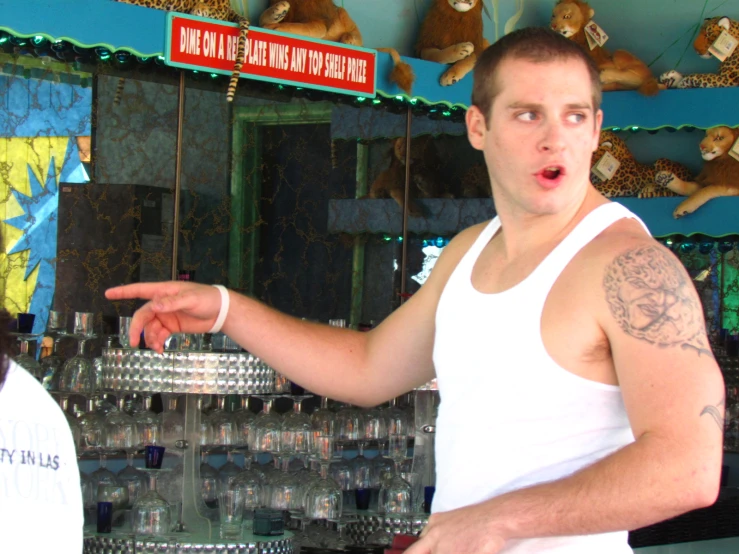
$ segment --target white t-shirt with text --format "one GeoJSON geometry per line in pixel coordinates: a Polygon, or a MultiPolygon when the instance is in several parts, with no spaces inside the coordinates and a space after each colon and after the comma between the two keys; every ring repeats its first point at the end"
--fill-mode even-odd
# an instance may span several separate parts
{"type": "Polygon", "coordinates": [[[81,554],[84,522],[79,472],[73,438],[64,414],[54,398],[23,368],[9,360],[8,373],[0,391],[0,552],[16,552],[68,554],[81,554]]]}

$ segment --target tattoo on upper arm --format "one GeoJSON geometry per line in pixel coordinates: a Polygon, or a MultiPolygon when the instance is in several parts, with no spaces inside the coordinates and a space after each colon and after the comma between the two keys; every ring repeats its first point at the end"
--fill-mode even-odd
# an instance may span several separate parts
{"type": "Polygon", "coordinates": [[[696,293],[684,269],[676,259],[654,244],[633,249],[616,257],[607,267],[603,283],[611,313],[623,330],[629,335],[661,347],[677,347],[694,349],[700,354],[713,355],[706,337],[704,315],[696,293]]]}
{"type": "Polygon", "coordinates": [[[707,414],[711,416],[719,427],[719,428],[723,433],[724,427],[724,404],[725,400],[723,397],[720,402],[716,406],[710,405],[706,405],[701,412],[700,416],[707,414]]]}

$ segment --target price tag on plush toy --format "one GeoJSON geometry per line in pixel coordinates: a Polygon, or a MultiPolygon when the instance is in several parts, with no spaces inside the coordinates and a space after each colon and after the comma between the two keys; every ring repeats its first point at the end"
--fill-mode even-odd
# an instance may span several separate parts
{"type": "Polygon", "coordinates": [[[607,181],[613,177],[621,164],[620,161],[607,151],[598,161],[591,170],[597,177],[603,181],[607,181]]]}
{"type": "Polygon", "coordinates": [[[709,48],[709,52],[721,61],[725,61],[734,51],[739,43],[739,41],[726,31],[722,31],[718,38],[716,40],[709,48]]]}
{"type": "Polygon", "coordinates": [[[733,145],[729,152],[730,157],[731,156],[738,161],[739,161],[739,139],[737,139],[733,145]]]}
{"type": "Polygon", "coordinates": [[[603,46],[609,37],[598,24],[591,20],[591,21],[586,24],[585,29],[586,37],[591,50],[598,46],[603,46]]]}

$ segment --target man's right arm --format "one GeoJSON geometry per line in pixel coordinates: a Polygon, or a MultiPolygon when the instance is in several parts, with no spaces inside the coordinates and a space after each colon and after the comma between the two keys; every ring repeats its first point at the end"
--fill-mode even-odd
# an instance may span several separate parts
{"type": "MultiPolygon", "coordinates": [[[[436,309],[441,292],[451,272],[483,226],[478,225],[459,234],[445,249],[426,283],[406,302],[370,332],[360,332],[304,321],[282,313],[255,300],[230,291],[230,307],[222,331],[250,352],[293,381],[317,394],[361,406],[373,406],[399,395],[427,382],[434,377],[432,358],[436,309]]],[[[187,283],[142,283],[112,289],[105,294],[111,299],[134,298],[138,297],[152,299],[135,314],[132,336],[145,327],[147,343],[159,350],[168,334],[176,332],[206,332],[218,314],[218,292],[212,287],[187,283]]]]}

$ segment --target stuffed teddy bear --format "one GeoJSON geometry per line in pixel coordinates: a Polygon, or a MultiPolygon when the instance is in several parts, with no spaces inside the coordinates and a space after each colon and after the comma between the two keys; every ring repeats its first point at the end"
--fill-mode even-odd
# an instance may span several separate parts
{"type": "Polygon", "coordinates": [[[482,14],[483,4],[482,0],[434,0],[422,23],[415,49],[417,56],[422,59],[452,66],[441,75],[440,82],[441,86],[448,86],[457,82],[473,69],[477,58],[489,44],[483,37],[483,29],[482,14]]]}
{"type": "Polygon", "coordinates": [[[706,134],[699,147],[704,163],[703,169],[693,181],[687,181],[669,171],[658,172],[655,177],[655,181],[660,185],[688,198],[679,204],[672,214],[676,218],[682,217],[695,211],[709,200],[724,196],[739,196],[739,162],[728,153],[739,138],[739,130],[724,126],[719,126],[707,130],[706,134]]]}
{"type": "Polygon", "coordinates": [[[555,6],[551,18],[550,27],[557,32],[581,45],[591,56],[597,64],[600,71],[600,78],[604,91],[625,90],[636,90],[645,95],[656,95],[660,89],[659,84],[645,63],[632,54],[624,50],[617,50],[611,55],[605,48],[598,46],[590,49],[587,43],[585,27],[592,19],[595,13],[593,9],[585,2],[578,0],[559,0],[555,6]]]}
{"type": "MultiPolygon", "coordinates": [[[[660,83],[669,88],[706,88],[739,86],[739,46],[721,63],[717,74],[695,74],[683,76],[674,69],[660,76],[660,83]]],[[[722,32],[726,32],[739,41],[739,22],[731,20],[726,17],[716,17],[705,20],[693,44],[694,49],[701,57],[710,58],[709,48],[722,32]]]]}
{"type": "MultiPolygon", "coordinates": [[[[414,198],[432,198],[445,196],[433,169],[433,163],[439,159],[433,140],[430,136],[426,135],[411,140],[410,168],[409,213],[414,216],[423,216],[422,209],[414,202],[414,198]]],[[[371,199],[392,197],[402,210],[405,202],[406,148],[406,137],[398,137],[393,141],[390,153],[391,159],[389,167],[380,173],[372,184],[366,197],[371,199]]]]}
{"type": "MultiPolygon", "coordinates": [[[[270,5],[261,15],[259,21],[261,27],[329,41],[339,42],[356,46],[363,46],[363,41],[359,29],[346,10],[335,5],[332,0],[292,0],[292,4],[286,0],[270,0],[270,5]]],[[[393,60],[393,67],[389,79],[410,95],[415,76],[410,65],[402,61],[397,51],[391,48],[377,48],[378,51],[390,54],[393,60]]]]}
{"type": "Polygon", "coordinates": [[[591,181],[599,192],[607,197],[634,197],[645,198],[667,196],[674,196],[673,191],[655,185],[655,174],[660,171],[670,171],[684,180],[691,178],[691,173],[687,168],[680,164],[664,158],[659,159],[652,165],[638,163],[624,141],[615,133],[611,131],[605,130],[600,132],[599,146],[592,156],[592,162],[593,166],[608,152],[619,161],[620,165],[611,179],[604,181],[591,172],[591,181]]]}

